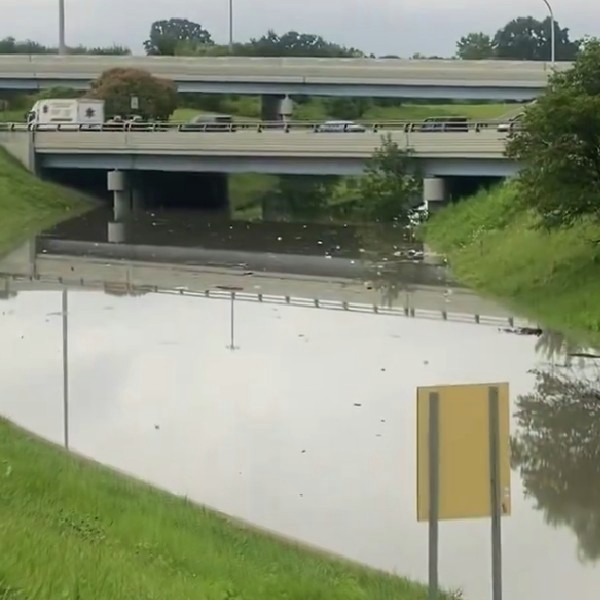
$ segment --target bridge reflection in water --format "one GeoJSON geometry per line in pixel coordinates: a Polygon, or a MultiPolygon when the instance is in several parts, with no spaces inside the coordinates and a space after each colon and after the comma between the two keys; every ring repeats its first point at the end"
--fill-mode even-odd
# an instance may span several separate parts
{"type": "Polygon", "coordinates": [[[1,261],[0,268],[5,295],[19,290],[61,288],[103,289],[111,293],[136,295],[148,293],[173,294],[239,301],[281,304],[303,307],[454,321],[496,326],[514,326],[516,321],[511,312],[493,302],[481,299],[452,279],[442,258],[425,255],[423,245],[408,241],[403,229],[329,224],[263,223],[232,221],[226,218],[194,212],[145,213],[128,222],[125,234],[115,243],[110,240],[111,211],[100,210],[51,228],[1,261]]]}

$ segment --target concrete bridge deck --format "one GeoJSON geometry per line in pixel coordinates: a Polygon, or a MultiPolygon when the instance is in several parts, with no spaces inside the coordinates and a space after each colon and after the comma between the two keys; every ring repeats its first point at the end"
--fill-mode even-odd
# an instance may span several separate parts
{"type": "Polygon", "coordinates": [[[228,57],[169,57],[101,56],[0,55],[0,89],[32,90],[59,85],[84,89],[105,70],[116,67],[139,68],[175,81],[180,92],[284,95],[292,94],[341,96],[507,100],[523,101],[533,99],[546,87],[548,78],[553,69],[563,70],[570,67],[570,63],[549,64],[544,62],[381,59],[358,58],[354,59],[228,57]]]}
{"type": "Polygon", "coordinates": [[[416,132],[401,130],[380,130],[354,134],[318,133],[308,130],[244,130],[232,132],[186,132],[168,129],[164,131],[0,131],[0,143],[23,162],[34,152],[37,167],[57,169],[105,169],[224,173],[245,172],[356,175],[362,173],[366,162],[381,145],[383,136],[389,136],[401,149],[409,151],[418,162],[424,176],[485,176],[504,177],[514,175],[518,166],[505,157],[506,135],[490,127],[479,131],[457,132],[416,132]]]}

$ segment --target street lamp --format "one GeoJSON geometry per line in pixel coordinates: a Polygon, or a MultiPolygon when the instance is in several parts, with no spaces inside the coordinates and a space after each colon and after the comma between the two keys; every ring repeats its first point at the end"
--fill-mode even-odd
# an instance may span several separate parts
{"type": "Polygon", "coordinates": [[[65,30],[65,0],[59,0],[59,44],[58,51],[60,55],[66,55],[65,30]]]}
{"type": "Polygon", "coordinates": [[[229,54],[232,55],[233,53],[233,0],[229,0],[229,54]]]}
{"type": "Polygon", "coordinates": [[[239,349],[239,347],[235,345],[234,341],[235,339],[234,329],[235,311],[235,292],[231,292],[230,317],[230,343],[226,348],[233,351],[239,349]]]}
{"type": "Polygon", "coordinates": [[[556,49],[555,38],[555,21],[553,11],[551,6],[548,0],[542,0],[548,9],[550,17],[551,33],[551,38],[550,42],[551,48],[551,63],[554,64],[555,62],[555,53],[556,49]]]}
{"type": "Polygon", "coordinates": [[[63,370],[63,425],[64,445],[65,449],[69,450],[69,398],[68,349],[68,292],[66,287],[62,291],[62,338],[63,346],[62,350],[63,370]]]}

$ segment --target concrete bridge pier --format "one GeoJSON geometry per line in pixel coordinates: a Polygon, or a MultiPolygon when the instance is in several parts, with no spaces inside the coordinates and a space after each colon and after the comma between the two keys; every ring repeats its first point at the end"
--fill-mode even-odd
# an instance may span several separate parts
{"type": "Polygon", "coordinates": [[[280,123],[282,124],[292,116],[293,108],[293,101],[286,95],[261,95],[261,118],[262,122],[280,123]]]}
{"type": "Polygon", "coordinates": [[[448,200],[448,195],[446,182],[443,178],[435,177],[430,178],[425,178],[423,181],[423,201],[427,208],[428,212],[433,213],[446,205],[448,200]]]}
{"type": "Polygon", "coordinates": [[[113,220],[108,223],[107,228],[107,238],[109,243],[123,243],[126,239],[126,222],[131,214],[132,204],[131,193],[128,186],[127,174],[123,171],[115,170],[107,173],[107,184],[108,190],[113,192],[113,220]]]}
{"type": "Polygon", "coordinates": [[[113,192],[113,208],[115,221],[122,221],[130,215],[131,211],[131,198],[127,183],[127,176],[125,172],[116,170],[108,172],[107,179],[107,184],[108,190],[113,192]]]}

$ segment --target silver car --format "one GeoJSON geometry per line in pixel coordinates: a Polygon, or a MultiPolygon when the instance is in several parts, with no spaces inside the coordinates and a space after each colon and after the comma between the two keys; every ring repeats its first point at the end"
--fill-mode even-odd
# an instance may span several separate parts
{"type": "Polygon", "coordinates": [[[319,126],[317,131],[325,133],[342,133],[346,132],[351,133],[365,132],[367,130],[364,126],[353,121],[341,121],[333,120],[331,121],[326,121],[319,126]]]}

